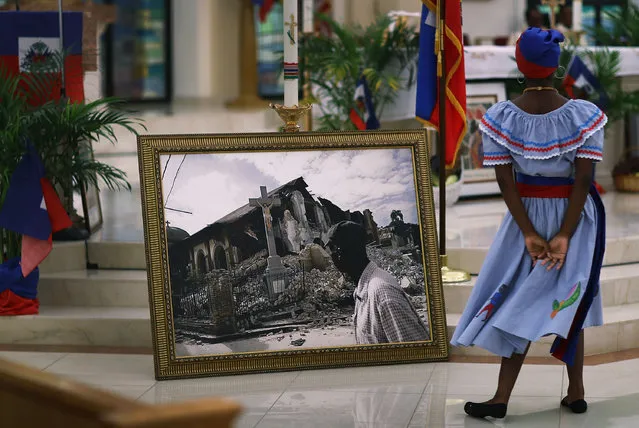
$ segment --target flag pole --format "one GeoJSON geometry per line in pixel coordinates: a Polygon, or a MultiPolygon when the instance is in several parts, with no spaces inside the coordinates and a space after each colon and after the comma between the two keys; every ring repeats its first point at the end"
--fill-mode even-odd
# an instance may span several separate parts
{"type": "Polygon", "coordinates": [[[65,76],[65,61],[64,46],[63,23],[63,13],[62,0],[58,0],[59,25],[60,41],[60,51],[62,55],[61,62],[60,67],[61,65],[61,88],[60,92],[61,100],[66,99],[65,76]]]}
{"type": "Polygon", "coordinates": [[[447,87],[446,80],[446,58],[444,46],[445,34],[446,0],[439,0],[437,11],[437,31],[436,35],[437,53],[438,60],[437,67],[437,74],[439,81],[439,140],[438,151],[440,164],[439,167],[439,207],[440,211],[439,222],[440,255],[442,279],[442,283],[447,284],[465,282],[469,281],[471,278],[469,273],[461,270],[453,270],[448,267],[448,257],[446,247],[446,154],[446,91],[447,87]]]}
{"type": "Polygon", "coordinates": [[[446,114],[445,110],[446,90],[445,58],[444,43],[444,29],[446,2],[445,0],[438,1],[437,18],[437,30],[436,41],[438,50],[437,55],[437,74],[439,81],[439,94],[438,98],[439,102],[439,136],[438,140],[439,168],[439,185],[440,231],[439,235],[440,241],[440,255],[442,259],[442,268],[447,266],[446,237],[446,159],[445,155],[446,143],[446,114]]]}

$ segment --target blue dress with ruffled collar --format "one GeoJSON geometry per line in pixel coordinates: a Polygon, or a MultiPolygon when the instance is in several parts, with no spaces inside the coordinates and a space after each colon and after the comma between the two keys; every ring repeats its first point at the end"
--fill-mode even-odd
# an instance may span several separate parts
{"type": "MultiPolygon", "coordinates": [[[[598,218],[593,199],[589,196],[570,244],[564,267],[560,271],[548,270],[539,264],[534,268],[525,246],[523,234],[511,215],[507,213],[492,244],[451,341],[453,346],[477,346],[503,357],[510,357],[514,353],[523,353],[529,343],[551,334],[566,339],[591,274],[598,218]]],[[[526,113],[510,101],[497,103],[486,112],[480,124],[482,134],[484,167],[511,164],[516,172],[530,176],[553,177],[573,177],[575,158],[588,158],[597,162],[602,160],[606,116],[595,104],[582,100],[571,100],[558,109],[546,114],[538,115],[526,113]]],[[[568,198],[528,198],[522,200],[536,231],[549,241],[560,229],[568,204],[568,198]]],[[[603,313],[601,293],[597,293],[588,311],[583,328],[603,325],[603,313]]]]}

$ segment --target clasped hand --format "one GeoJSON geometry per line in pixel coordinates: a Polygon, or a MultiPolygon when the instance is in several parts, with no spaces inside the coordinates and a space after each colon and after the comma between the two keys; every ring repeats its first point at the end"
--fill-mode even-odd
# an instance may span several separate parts
{"type": "Polygon", "coordinates": [[[561,234],[557,235],[548,242],[537,234],[532,234],[525,237],[525,245],[535,267],[539,261],[544,266],[546,266],[548,271],[554,268],[559,270],[563,267],[568,250],[570,238],[561,234]]]}

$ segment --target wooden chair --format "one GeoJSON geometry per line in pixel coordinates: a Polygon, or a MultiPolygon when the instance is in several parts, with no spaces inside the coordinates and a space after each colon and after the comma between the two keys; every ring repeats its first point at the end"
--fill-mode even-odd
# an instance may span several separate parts
{"type": "Polygon", "coordinates": [[[192,428],[230,428],[242,409],[238,404],[224,399],[214,398],[182,403],[157,406],[137,402],[60,377],[28,367],[0,359],[0,426],[8,428],[192,428]]]}

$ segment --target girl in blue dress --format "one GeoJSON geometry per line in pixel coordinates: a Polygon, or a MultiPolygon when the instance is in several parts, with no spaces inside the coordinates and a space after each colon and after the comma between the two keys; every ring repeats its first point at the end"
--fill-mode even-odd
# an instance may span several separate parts
{"type": "Polygon", "coordinates": [[[531,342],[549,335],[557,336],[550,352],[566,363],[569,380],[567,395],[560,403],[576,413],[584,413],[588,407],[584,397],[583,373],[584,353],[584,328],[603,324],[599,279],[605,242],[605,214],[601,200],[593,184],[594,162],[602,160],[606,116],[597,106],[585,100],[567,100],[553,88],[563,34],[532,27],[521,35],[516,48],[516,62],[526,79],[524,94],[515,100],[498,103],[489,109],[481,121],[484,166],[495,166],[497,179],[508,210],[489,252],[451,342],[455,346],[478,346],[502,357],[497,390],[493,398],[485,403],[466,403],[465,410],[470,416],[504,418],[512,391],[531,342]]]}

